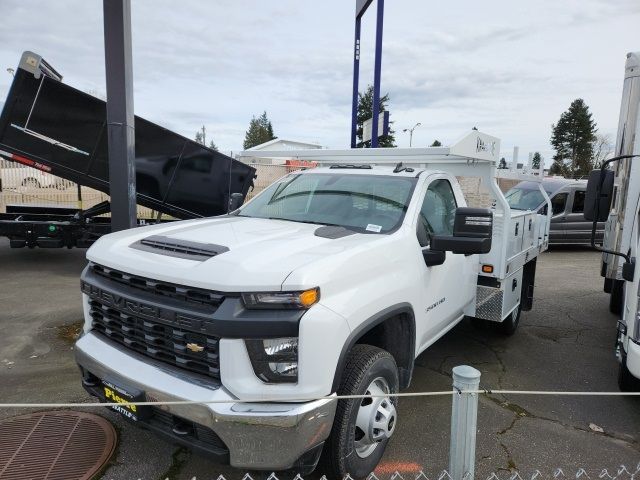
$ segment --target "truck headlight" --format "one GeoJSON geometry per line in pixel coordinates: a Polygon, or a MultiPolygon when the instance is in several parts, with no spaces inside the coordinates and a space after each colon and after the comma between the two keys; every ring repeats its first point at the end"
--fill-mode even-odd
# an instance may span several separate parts
{"type": "Polygon", "coordinates": [[[257,340],[249,339],[245,340],[248,353],[256,376],[266,383],[293,383],[297,382],[298,374],[298,338],[278,338],[274,339],[261,339],[257,340]]]}
{"type": "Polygon", "coordinates": [[[319,288],[308,289],[308,290],[292,292],[285,292],[243,293],[242,297],[246,308],[253,309],[307,309],[319,301],[320,295],[319,288]]]}

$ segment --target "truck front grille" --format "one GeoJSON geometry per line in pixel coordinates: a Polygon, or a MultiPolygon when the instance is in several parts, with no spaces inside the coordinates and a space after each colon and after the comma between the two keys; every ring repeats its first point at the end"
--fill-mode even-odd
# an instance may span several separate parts
{"type": "Polygon", "coordinates": [[[90,267],[91,272],[115,282],[117,282],[133,289],[140,290],[162,297],[171,298],[191,304],[204,305],[218,307],[224,299],[224,295],[220,293],[194,287],[183,286],[161,281],[146,278],[130,274],[104,266],[93,263],[90,267]]]}
{"type": "MultiPolygon", "coordinates": [[[[172,295],[170,299],[165,298],[164,294],[137,294],[136,290],[141,283],[158,285],[163,283],[129,275],[93,264],[90,268],[94,273],[100,272],[111,281],[102,282],[99,287],[92,286],[90,277],[83,281],[83,292],[89,296],[89,313],[92,319],[92,326],[94,331],[138,353],[167,364],[212,378],[219,379],[219,337],[207,332],[207,317],[216,311],[217,306],[203,305],[199,300],[195,306],[181,294],[179,299],[172,295]],[[132,277],[136,279],[135,286],[124,289],[111,283],[120,283],[129,282],[132,277]]],[[[219,294],[211,292],[210,300],[214,296],[225,298],[219,294]]],[[[188,290],[189,286],[178,288],[188,290]]]]}

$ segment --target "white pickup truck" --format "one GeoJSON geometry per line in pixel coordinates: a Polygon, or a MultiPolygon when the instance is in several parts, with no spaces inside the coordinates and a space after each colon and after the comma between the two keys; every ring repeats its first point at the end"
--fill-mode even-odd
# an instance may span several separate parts
{"type": "Polygon", "coordinates": [[[500,141],[474,130],[451,147],[281,152],[326,166],[288,174],[241,207],[224,216],[145,227],[103,236],[87,253],[89,263],[81,278],[86,326],[75,350],[86,390],[103,400],[120,404],[115,408],[129,419],[217,460],[249,470],[314,470],[324,450],[323,474],[364,478],[376,467],[398,422],[396,391],[409,387],[415,358],[466,316],[494,323],[506,334],[514,333],[522,310],[531,309],[537,255],[548,247],[549,216],[527,211],[512,212],[494,179],[500,141]],[[493,209],[468,208],[456,176],[480,177],[495,199],[493,209]],[[134,406],[132,401],[187,401],[224,403],[152,406],[134,406]],[[367,394],[373,398],[336,400],[334,395],[367,394]]]}

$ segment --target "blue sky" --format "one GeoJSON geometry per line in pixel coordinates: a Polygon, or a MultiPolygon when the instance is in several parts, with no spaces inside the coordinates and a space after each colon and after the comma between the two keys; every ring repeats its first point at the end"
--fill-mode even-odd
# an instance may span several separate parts
{"type": "MultiPolygon", "coordinates": [[[[423,0],[386,0],[382,87],[391,97],[390,108],[398,145],[408,145],[408,135],[400,131],[420,121],[423,125],[414,132],[414,145],[427,145],[437,138],[447,145],[473,126],[502,139],[503,153],[509,159],[513,145],[520,145],[521,156],[536,149],[550,160],[550,128],[574,98],[583,97],[590,107],[601,133],[616,134],[625,56],[628,51],[640,50],[640,3],[636,0],[488,1],[427,2],[423,0]]],[[[354,1],[332,0],[317,2],[306,0],[232,0],[202,1],[136,0],[132,1],[135,113],[191,137],[203,123],[221,149],[239,151],[250,118],[266,109],[278,136],[316,142],[335,148],[349,144],[354,1]]],[[[0,31],[0,100],[5,97],[11,78],[4,70],[17,64],[22,50],[32,50],[44,56],[74,87],[105,96],[102,1],[71,0],[51,2],[28,0],[2,0],[3,25],[0,31]]],[[[361,89],[373,78],[374,10],[364,20],[361,89]]]]}

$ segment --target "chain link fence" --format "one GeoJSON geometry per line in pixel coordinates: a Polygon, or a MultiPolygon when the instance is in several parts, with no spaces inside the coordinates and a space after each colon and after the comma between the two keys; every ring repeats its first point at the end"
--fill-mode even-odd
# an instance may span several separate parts
{"type": "MultiPolygon", "coordinates": [[[[640,480],[640,464],[633,466],[620,465],[616,467],[602,468],[597,470],[584,468],[570,469],[561,467],[538,469],[529,472],[511,471],[504,471],[492,472],[485,476],[475,475],[475,480],[574,480],[640,480]]],[[[417,469],[411,472],[395,470],[391,471],[381,471],[384,469],[378,469],[367,476],[366,480],[456,480],[446,469],[438,471],[430,472],[423,469],[417,469]]],[[[306,480],[301,474],[287,476],[279,473],[273,473],[261,476],[255,473],[248,473],[237,477],[243,480],[306,480]]],[[[473,480],[474,476],[468,473],[462,476],[462,480],[473,480]]],[[[215,480],[229,480],[223,475],[218,475],[215,480]]],[[[350,475],[346,475],[342,480],[355,480],[350,475]]],[[[319,477],[319,480],[328,480],[325,475],[319,477]]],[[[307,478],[318,478],[316,474],[307,478]]],[[[168,477],[162,480],[173,480],[168,477]]],[[[190,480],[198,480],[196,476],[190,480]]]]}

